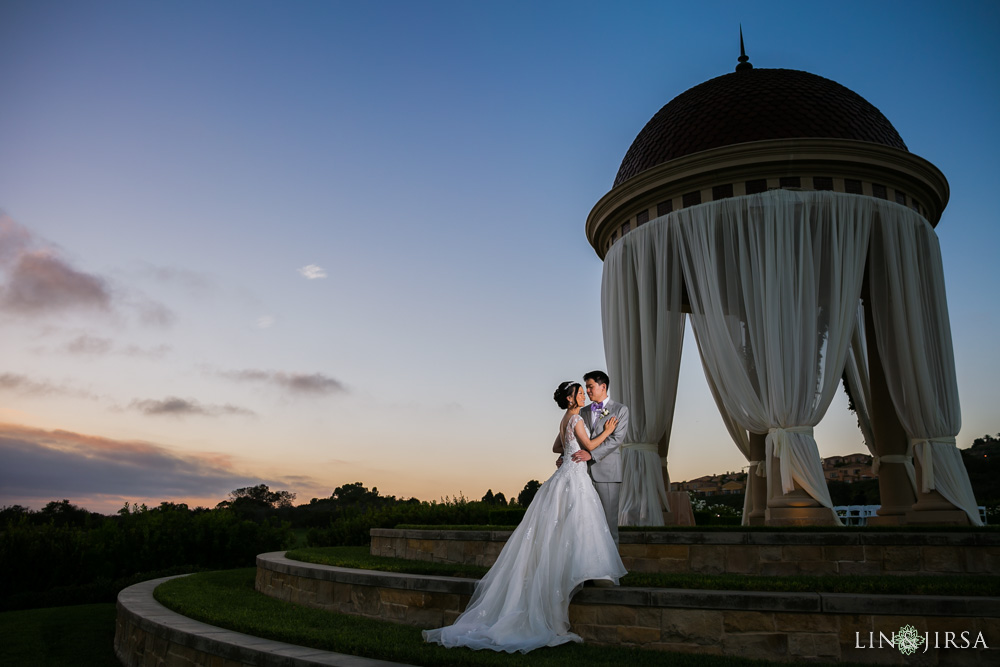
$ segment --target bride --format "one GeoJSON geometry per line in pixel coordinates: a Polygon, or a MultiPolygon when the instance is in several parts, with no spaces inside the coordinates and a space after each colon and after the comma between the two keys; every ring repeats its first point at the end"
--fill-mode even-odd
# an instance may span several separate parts
{"type": "Polygon", "coordinates": [[[569,631],[568,606],[573,590],[585,581],[600,579],[616,582],[626,572],[610,533],[604,511],[584,463],[572,461],[572,455],[582,447],[589,451],[600,445],[613,431],[618,421],[609,418],[601,435],[591,440],[579,413],[586,400],[585,391],[579,383],[564,381],[554,393],[554,399],[565,412],[553,450],[562,453],[561,465],[539,489],[516,530],[511,535],[490,571],[479,581],[466,609],[451,626],[422,632],[425,641],[444,645],[525,653],[539,647],[582,641],[581,637],[569,631]]]}

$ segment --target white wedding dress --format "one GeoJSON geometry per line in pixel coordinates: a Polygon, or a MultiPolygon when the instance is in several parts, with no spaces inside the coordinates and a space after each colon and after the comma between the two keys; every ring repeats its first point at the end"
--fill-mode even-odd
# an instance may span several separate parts
{"type": "Polygon", "coordinates": [[[582,638],[569,631],[568,607],[573,590],[586,580],[604,579],[615,581],[627,573],[611,536],[603,508],[588,473],[586,463],[572,462],[571,455],[581,449],[572,430],[581,416],[575,415],[568,420],[563,436],[563,463],[538,490],[518,527],[509,538],[493,567],[477,585],[466,609],[451,626],[422,632],[425,641],[439,643],[447,647],[465,646],[471,648],[524,653],[543,646],[554,646],[572,641],[581,642],[582,638]]]}

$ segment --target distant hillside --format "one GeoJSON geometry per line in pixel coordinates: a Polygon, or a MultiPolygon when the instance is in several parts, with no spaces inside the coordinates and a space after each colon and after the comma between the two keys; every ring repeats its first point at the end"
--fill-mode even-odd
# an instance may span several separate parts
{"type": "MultiPolygon", "coordinates": [[[[823,460],[824,472],[834,505],[870,504],[875,505],[880,504],[877,480],[871,471],[871,455],[857,453],[852,455],[828,457],[823,460]]],[[[960,450],[979,506],[1000,506],[1000,432],[994,436],[986,435],[975,440],[970,448],[960,450]]],[[[741,506],[746,480],[746,472],[726,472],[671,484],[673,490],[686,490],[728,505],[741,506]]]]}

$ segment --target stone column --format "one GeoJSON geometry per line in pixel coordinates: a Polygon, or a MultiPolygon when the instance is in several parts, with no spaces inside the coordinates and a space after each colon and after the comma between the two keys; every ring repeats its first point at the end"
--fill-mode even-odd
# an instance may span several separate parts
{"type": "MultiPolygon", "coordinates": [[[[868,285],[866,277],[862,294],[865,304],[865,330],[867,335],[866,344],[871,395],[871,404],[868,408],[874,439],[873,447],[878,456],[907,455],[909,439],[899,420],[892,401],[876,339],[874,319],[868,294],[868,285]]],[[[882,461],[877,475],[881,505],[876,516],[868,518],[867,525],[900,525],[906,523],[905,516],[916,500],[904,463],[882,461]]]]}
{"type": "MultiPolygon", "coordinates": [[[[821,505],[819,501],[808,494],[797,482],[793,482],[794,488],[787,493],[783,492],[781,480],[780,459],[775,456],[764,461],[768,471],[767,496],[765,515],[765,526],[795,526],[836,525],[836,520],[832,510],[821,505]]],[[[762,436],[762,440],[766,446],[766,436],[762,436]]]]}
{"type": "MultiPolygon", "coordinates": [[[[918,525],[935,524],[966,525],[970,523],[967,514],[947,500],[935,490],[925,493],[920,489],[921,465],[913,458],[918,486],[915,496],[903,463],[880,462],[879,487],[882,506],[875,517],[869,518],[868,525],[918,525]]],[[[899,419],[892,401],[878,346],[873,313],[871,307],[865,307],[865,315],[872,404],[869,409],[875,440],[875,450],[879,456],[908,454],[909,438],[899,419]]],[[[861,294],[866,304],[870,304],[867,277],[861,294]]]]}
{"type": "Polygon", "coordinates": [[[764,463],[753,465],[748,468],[748,479],[747,492],[749,492],[749,481],[752,476],[754,487],[748,508],[750,512],[748,519],[748,525],[765,525],[765,515],[767,504],[767,478],[757,476],[757,466],[766,466],[765,455],[766,457],[765,446],[766,434],[750,433],[749,434],[750,449],[750,457],[752,461],[759,461],[764,463]]]}
{"type": "Polygon", "coordinates": [[[832,510],[823,506],[795,482],[793,490],[786,493],[782,493],[780,462],[779,458],[772,458],[765,463],[768,467],[767,509],[765,511],[765,526],[797,526],[836,525],[834,514],[832,510]]]}
{"type": "Polygon", "coordinates": [[[914,460],[918,485],[917,501],[905,515],[905,524],[910,525],[970,525],[969,517],[965,512],[954,505],[935,490],[925,493],[919,487],[922,471],[920,463],[914,460]]]}
{"type": "MultiPolygon", "coordinates": [[[[671,509],[663,508],[664,525],[694,526],[695,522],[689,496],[687,492],[671,490],[669,472],[666,465],[661,465],[661,471],[664,487],[667,493],[667,498],[671,509]]],[[[658,442],[658,453],[662,462],[666,462],[668,443],[667,436],[665,433],[658,442]]]]}

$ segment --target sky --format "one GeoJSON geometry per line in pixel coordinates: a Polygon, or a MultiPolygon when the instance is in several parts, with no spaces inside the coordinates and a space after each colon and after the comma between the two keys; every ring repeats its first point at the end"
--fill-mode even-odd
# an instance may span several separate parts
{"type": "MultiPolygon", "coordinates": [[[[179,502],[212,507],[236,488],[260,483],[295,493],[300,504],[358,480],[386,495],[427,500],[501,492],[509,497],[553,471],[552,441],[561,415],[551,396],[559,382],[605,366],[599,309],[602,263],[585,239],[584,224],[593,205],[609,190],[630,142],[658,109],[687,88],[734,70],[741,24],[753,66],[804,70],[839,82],[868,99],[890,119],[912,152],[933,162],[949,179],[952,197],[939,225],[963,414],[959,447],[1000,430],[997,258],[1000,230],[994,198],[1000,178],[998,2],[348,2],[3,0],[0,4],[0,505],[40,506],[64,498],[93,511],[112,513],[127,502],[179,502]]],[[[676,481],[746,466],[716,412],[689,332],[668,462],[676,481]]],[[[815,432],[823,456],[866,451],[842,391],[815,432]]]]}

